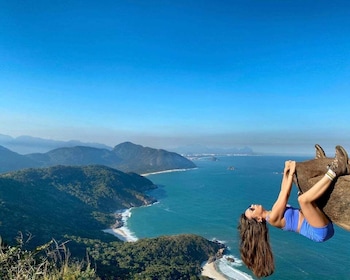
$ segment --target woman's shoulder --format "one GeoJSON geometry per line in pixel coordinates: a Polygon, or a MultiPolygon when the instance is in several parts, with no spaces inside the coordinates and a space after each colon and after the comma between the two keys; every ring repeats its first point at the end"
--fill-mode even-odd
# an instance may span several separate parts
{"type": "Polygon", "coordinates": [[[272,226],[279,228],[283,228],[285,225],[285,214],[287,210],[293,210],[294,208],[289,205],[285,205],[287,206],[278,211],[271,210],[266,217],[266,221],[272,226]]]}

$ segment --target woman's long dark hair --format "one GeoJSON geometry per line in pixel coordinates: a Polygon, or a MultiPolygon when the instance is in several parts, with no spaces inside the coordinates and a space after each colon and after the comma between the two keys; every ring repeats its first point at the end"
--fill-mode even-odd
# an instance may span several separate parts
{"type": "Polygon", "coordinates": [[[238,228],[240,236],[240,252],[242,260],[248,268],[252,270],[255,276],[259,277],[266,277],[270,275],[274,272],[274,260],[273,255],[269,241],[269,237],[268,228],[265,220],[259,222],[254,219],[248,219],[243,212],[240,218],[238,228]]]}

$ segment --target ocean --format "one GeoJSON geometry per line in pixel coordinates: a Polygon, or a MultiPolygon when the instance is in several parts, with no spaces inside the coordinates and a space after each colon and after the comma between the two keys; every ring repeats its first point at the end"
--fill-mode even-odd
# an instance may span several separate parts
{"type": "MultiPolygon", "coordinates": [[[[239,242],[237,228],[239,215],[251,204],[261,204],[267,209],[271,208],[279,192],[283,169],[285,160],[292,159],[298,161],[302,161],[309,158],[302,157],[262,156],[224,156],[213,162],[209,157],[194,161],[199,168],[183,171],[154,174],[146,176],[159,187],[148,194],[156,198],[158,202],[150,206],[130,209],[125,229],[132,240],[148,237],[155,237],[163,235],[173,235],[187,233],[198,234],[210,240],[218,240],[228,245],[228,251],[225,257],[216,263],[219,270],[229,279],[256,279],[240,260],[238,246],[239,242]],[[234,262],[227,261],[226,257],[234,258],[234,262]]],[[[268,279],[350,279],[350,232],[335,226],[335,237],[324,243],[315,243],[297,234],[270,227],[270,240],[274,253],[276,270],[268,279]]],[[[297,190],[294,186],[289,203],[297,207],[297,190]]]]}

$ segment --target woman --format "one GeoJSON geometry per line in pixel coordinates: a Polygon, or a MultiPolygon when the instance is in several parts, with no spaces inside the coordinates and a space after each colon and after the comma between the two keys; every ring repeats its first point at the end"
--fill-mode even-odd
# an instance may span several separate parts
{"type": "Polygon", "coordinates": [[[326,173],[312,188],[298,197],[300,209],[294,208],[287,204],[290,194],[296,165],[296,161],[286,161],[279,195],[271,210],[266,210],[260,205],[251,205],[241,216],[238,228],[240,235],[240,251],[242,260],[253,273],[258,277],[265,277],[271,275],[274,270],[274,263],[272,251],[269,243],[269,239],[267,223],[273,226],[286,231],[293,231],[302,235],[316,242],[323,242],[332,237],[334,233],[333,224],[316,204],[315,201],[322,196],[335,179],[339,176],[346,174],[347,170],[348,155],[343,147],[337,145],[335,158],[329,166],[325,166],[326,173]]]}

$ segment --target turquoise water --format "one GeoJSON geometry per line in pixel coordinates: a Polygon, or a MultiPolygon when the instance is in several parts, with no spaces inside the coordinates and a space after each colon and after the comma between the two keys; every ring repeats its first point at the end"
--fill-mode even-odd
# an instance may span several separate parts
{"type": "MultiPolygon", "coordinates": [[[[269,209],[278,195],[284,163],[288,158],[284,157],[250,156],[236,156],[232,157],[221,157],[218,161],[200,160],[194,161],[199,168],[180,172],[174,172],[149,175],[149,179],[160,187],[149,194],[157,198],[159,202],[151,206],[132,209],[130,217],[127,221],[127,227],[136,238],[153,237],[186,233],[194,233],[210,239],[216,239],[225,243],[229,249],[228,255],[232,256],[236,259],[236,263],[230,263],[223,259],[218,263],[219,269],[231,279],[254,279],[253,274],[242,265],[239,259],[237,224],[239,215],[251,204],[261,204],[269,209]],[[228,170],[228,166],[234,166],[235,170],[228,170]],[[241,275],[236,272],[246,273],[241,275]]],[[[332,239],[324,243],[315,243],[297,234],[270,227],[270,236],[275,258],[276,268],[275,273],[268,279],[350,279],[350,233],[336,226],[336,234],[332,239]]],[[[294,188],[291,196],[290,205],[297,205],[296,198],[296,188],[294,188]]],[[[292,158],[300,162],[306,158],[292,158]]]]}

